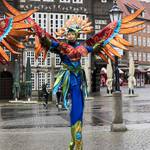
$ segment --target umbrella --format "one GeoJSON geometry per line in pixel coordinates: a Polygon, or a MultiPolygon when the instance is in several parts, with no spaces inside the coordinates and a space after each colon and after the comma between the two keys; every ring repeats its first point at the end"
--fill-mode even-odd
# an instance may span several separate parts
{"type": "Polygon", "coordinates": [[[17,59],[15,59],[15,67],[13,79],[13,91],[12,91],[15,99],[17,102],[17,98],[19,98],[20,88],[20,84],[19,71],[19,64],[17,59]]]}
{"type": "MultiPolygon", "coordinates": [[[[26,72],[26,95],[28,98],[31,97],[32,91],[32,86],[31,75],[31,71],[30,58],[27,58],[26,72]]],[[[28,100],[30,100],[29,98],[28,100]]]]}
{"type": "Polygon", "coordinates": [[[112,89],[112,84],[113,78],[112,80],[113,74],[113,72],[111,63],[110,59],[108,59],[107,70],[107,79],[106,84],[108,88],[108,92],[111,93],[112,89]]]}
{"type": "Polygon", "coordinates": [[[106,70],[107,70],[107,78],[113,79],[112,78],[113,73],[112,75],[113,72],[112,67],[110,59],[108,59],[108,62],[106,70]]]}
{"type": "Polygon", "coordinates": [[[129,75],[128,82],[129,94],[131,94],[131,90],[133,95],[134,93],[134,87],[136,84],[136,80],[134,76],[135,71],[135,67],[134,62],[132,57],[130,57],[129,60],[129,75]]]}
{"type": "Polygon", "coordinates": [[[129,60],[129,76],[134,76],[135,71],[135,67],[133,59],[133,57],[130,57],[129,60]]]}

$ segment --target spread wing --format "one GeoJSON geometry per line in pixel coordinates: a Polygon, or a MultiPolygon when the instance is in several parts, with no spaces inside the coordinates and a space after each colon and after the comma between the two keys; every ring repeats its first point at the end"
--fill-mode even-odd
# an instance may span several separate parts
{"type": "MultiPolygon", "coordinates": [[[[35,34],[35,56],[37,59],[39,55],[42,51],[43,55],[43,60],[45,60],[47,52],[49,48],[50,47],[46,47],[42,46],[42,45],[40,41],[43,33],[44,34],[45,34],[46,37],[54,40],[57,41],[55,38],[43,29],[30,17],[28,17],[27,19],[26,17],[26,22],[30,25],[32,25],[32,30],[34,30],[35,34]]],[[[7,2],[5,1],[7,0],[2,0],[2,1],[5,6],[9,11],[11,13],[6,13],[7,16],[13,16],[20,15],[21,13],[20,11],[16,9],[7,2]]],[[[32,10],[28,12],[33,12],[33,10],[32,10]]]]}
{"type": "Polygon", "coordinates": [[[31,10],[26,13],[20,14],[22,13],[18,13],[18,11],[13,10],[11,6],[5,1],[2,2],[9,7],[7,8],[12,12],[11,14],[7,13],[6,12],[7,17],[5,19],[1,19],[0,22],[0,61],[3,65],[4,64],[8,62],[10,58],[9,57],[4,50],[4,48],[5,48],[11,52],[12,54],[16,55],[21,54],[18,52],[14,50],[19,48],[21,49],[25,48],[22,42],[18,41],[19,38],[26,39],[26,37],[27,37],[34,33],[31,30],[31,28],[34,26],[25,21],[28,17],[32,15],[36,10],[31,10]],[[13,15],[14,14],[16,15],[13,15]]]}
{"type": "Polygon", "coordinates": [[[24,45],[16,39],[20,38],[18,37],[26,38],[24,37],[29,36],[33,33],[30,31],[25,30],[28,29],[32,27],[33,26],[27,23],[23,22],[23,20],[30,16],[34,11],[30,11],[24,14],[18,15],[17,15],[13,17],[9,17],[0,20],[0,55],[1,61],[9,61],[9,57],[4,50],[4,48],[5,48],[11,52],[13,54],[18,54],[16,55],[20,54],[13,49],[20,48],[24,48],[24,45]]]}
{"type": "Polygon", "coordinates": [[[127,47],[132,46],[128,41],[122,38],[119,34],[123,34],[123,35],[127,34],[131,34],[139,31],[144,29],[145,28],[141,27],[138,26],[144,24],[144,21],[135,21],[136,17],[140,15],[144,9],[145,8],[138,9],[135,13],[125,17],[121,20],[115,21],[106,26],[106,27],[92,37],[90,38],[86,41],[87,45],[92,46],[93,46],[98,43],[99,43],[101,47],[96,53],[99,57],[101,57],[104,61],[108,62],[107,57],[114,61],[113,55],[120,57],[121,57],[120,55],[114,47],[116,47],[124,50],[128,50],[127,47]]]}

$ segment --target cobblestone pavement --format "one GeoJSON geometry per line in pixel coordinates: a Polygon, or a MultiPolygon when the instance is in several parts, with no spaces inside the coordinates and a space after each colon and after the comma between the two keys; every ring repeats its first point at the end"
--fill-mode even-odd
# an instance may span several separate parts
{"type": "MultiPolygon", "coordinates": [[[[98,94],[94,95],[94,99],[90,99],[86,100],[85,104],[84,125],[83,137],[84,141],[84,150],[150,150],[150,100],[149,96],[150,86],[145,88],[139,88],[135,90],[138,96],[134,97],[127,97],[127,88],[122,88],[123,97],[123,117],[128,129],[128,132],[118,133],[110,132],[110,127],[112,115],[112,104],[113,102],[112,97],[107,97],[105,92],[106,88],[101,88],[101,95],[98,94]]],[[[65,111],[58,111],[54,104],[49,104],[48,110],[45,110],[41,104],[20,104],[0,103],[0,150],[67,150],[67,145],[69,141],[70,137],[69,120],[69,114],[65,111]]]]}

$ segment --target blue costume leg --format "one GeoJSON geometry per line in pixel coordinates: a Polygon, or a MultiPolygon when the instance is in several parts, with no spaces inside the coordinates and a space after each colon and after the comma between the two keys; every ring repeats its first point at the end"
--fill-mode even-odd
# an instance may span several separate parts
{"type": "Polygon", "coordinates": [[[84,101],[83,94],[80,88],[80,84],[72,86],[71,85],[70,93],[71,91],[72,106],[70,114],[71,123],[71,127],[72,141],[70,146],[70,150],[75,146],[75,149],[78,150],[82,150],[82,123],[83,117],[84,101]]]}

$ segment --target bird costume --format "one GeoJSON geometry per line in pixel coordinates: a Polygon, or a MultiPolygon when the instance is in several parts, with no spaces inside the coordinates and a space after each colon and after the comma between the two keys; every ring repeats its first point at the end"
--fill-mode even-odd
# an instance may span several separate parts
{"type": "MultiPolygon", "coordinates": [[[[128,46],[133,46],[127,41],[118,35],[121,34],[128,34],[138,32],[144,28],[138,26],[144,23],[143,21],[133,21],[137,16],[141,14],[144,9],[145,8],[141,8],[134,13],[120,20],[115,21],[111,23],[101,30],[96,34],[82,43],[78,43],[78,38],[80,34],[88,34],[92,33],[93,29],[92,24],[88,19],[89,18],[83,19],[80,17],[74,16],[65,22],[65,26],[59,29],[56,33],[57,37],[64,37],[68,39],[64,42],[59,40],[53,37],[48,33],[46,32],[36,23],[29,17],[25,19],[26,23],[31,25],[34,32],[35,38],[35,55],[37,59],[40,53],[44,54],[43,61],[46,57],[47,51],[53,52],[54,53],[59,54],[62,62],[62,67],[56,76],[56,80],[53,88],[53,92],[55,95],[61,86],[64,99],[64,105],[67,110],[70,106],[70,116],[71,134],[72,138],[68,148],[71,150],[75,149],[78,150],[83,150],[82,134],[83,118],[84,102],[84,98],[87,94],[87,86],[85,74],[84,70],[82,69],[80,61],[82,57],[88,56],[88,53],[93,53],[101,58],[106,62],[108,62],[108,58],[115,62],[114,57],[115,56],[121,57],[119,53],[115,50],[114,46],[122,49],[126,51],[128,46]],[[68,92],[71,97],[71,106],[68,100],[68,92]],[[75,35],[75,39],[72,40],[69,36],[75,35]]],[[[7,9],[10,11],[10,14],[7,13],[6,15],[16,17],[21,14],[21,13],[10,5],[4,0],[2,0],[7,9]]],[[[18,29],[19,32],[28,33],[30,30],[26,32],[18,29]]],[[[11,24],[11,19],[8,19],[10,22],[11,24]]],[[[3,57],[7,60],[9,58],[3,57]]],[[[0,36],[0,38],[4,36],[0,36]]],[[[14,31],[11,32],[15,33],[14,31]]]]}

